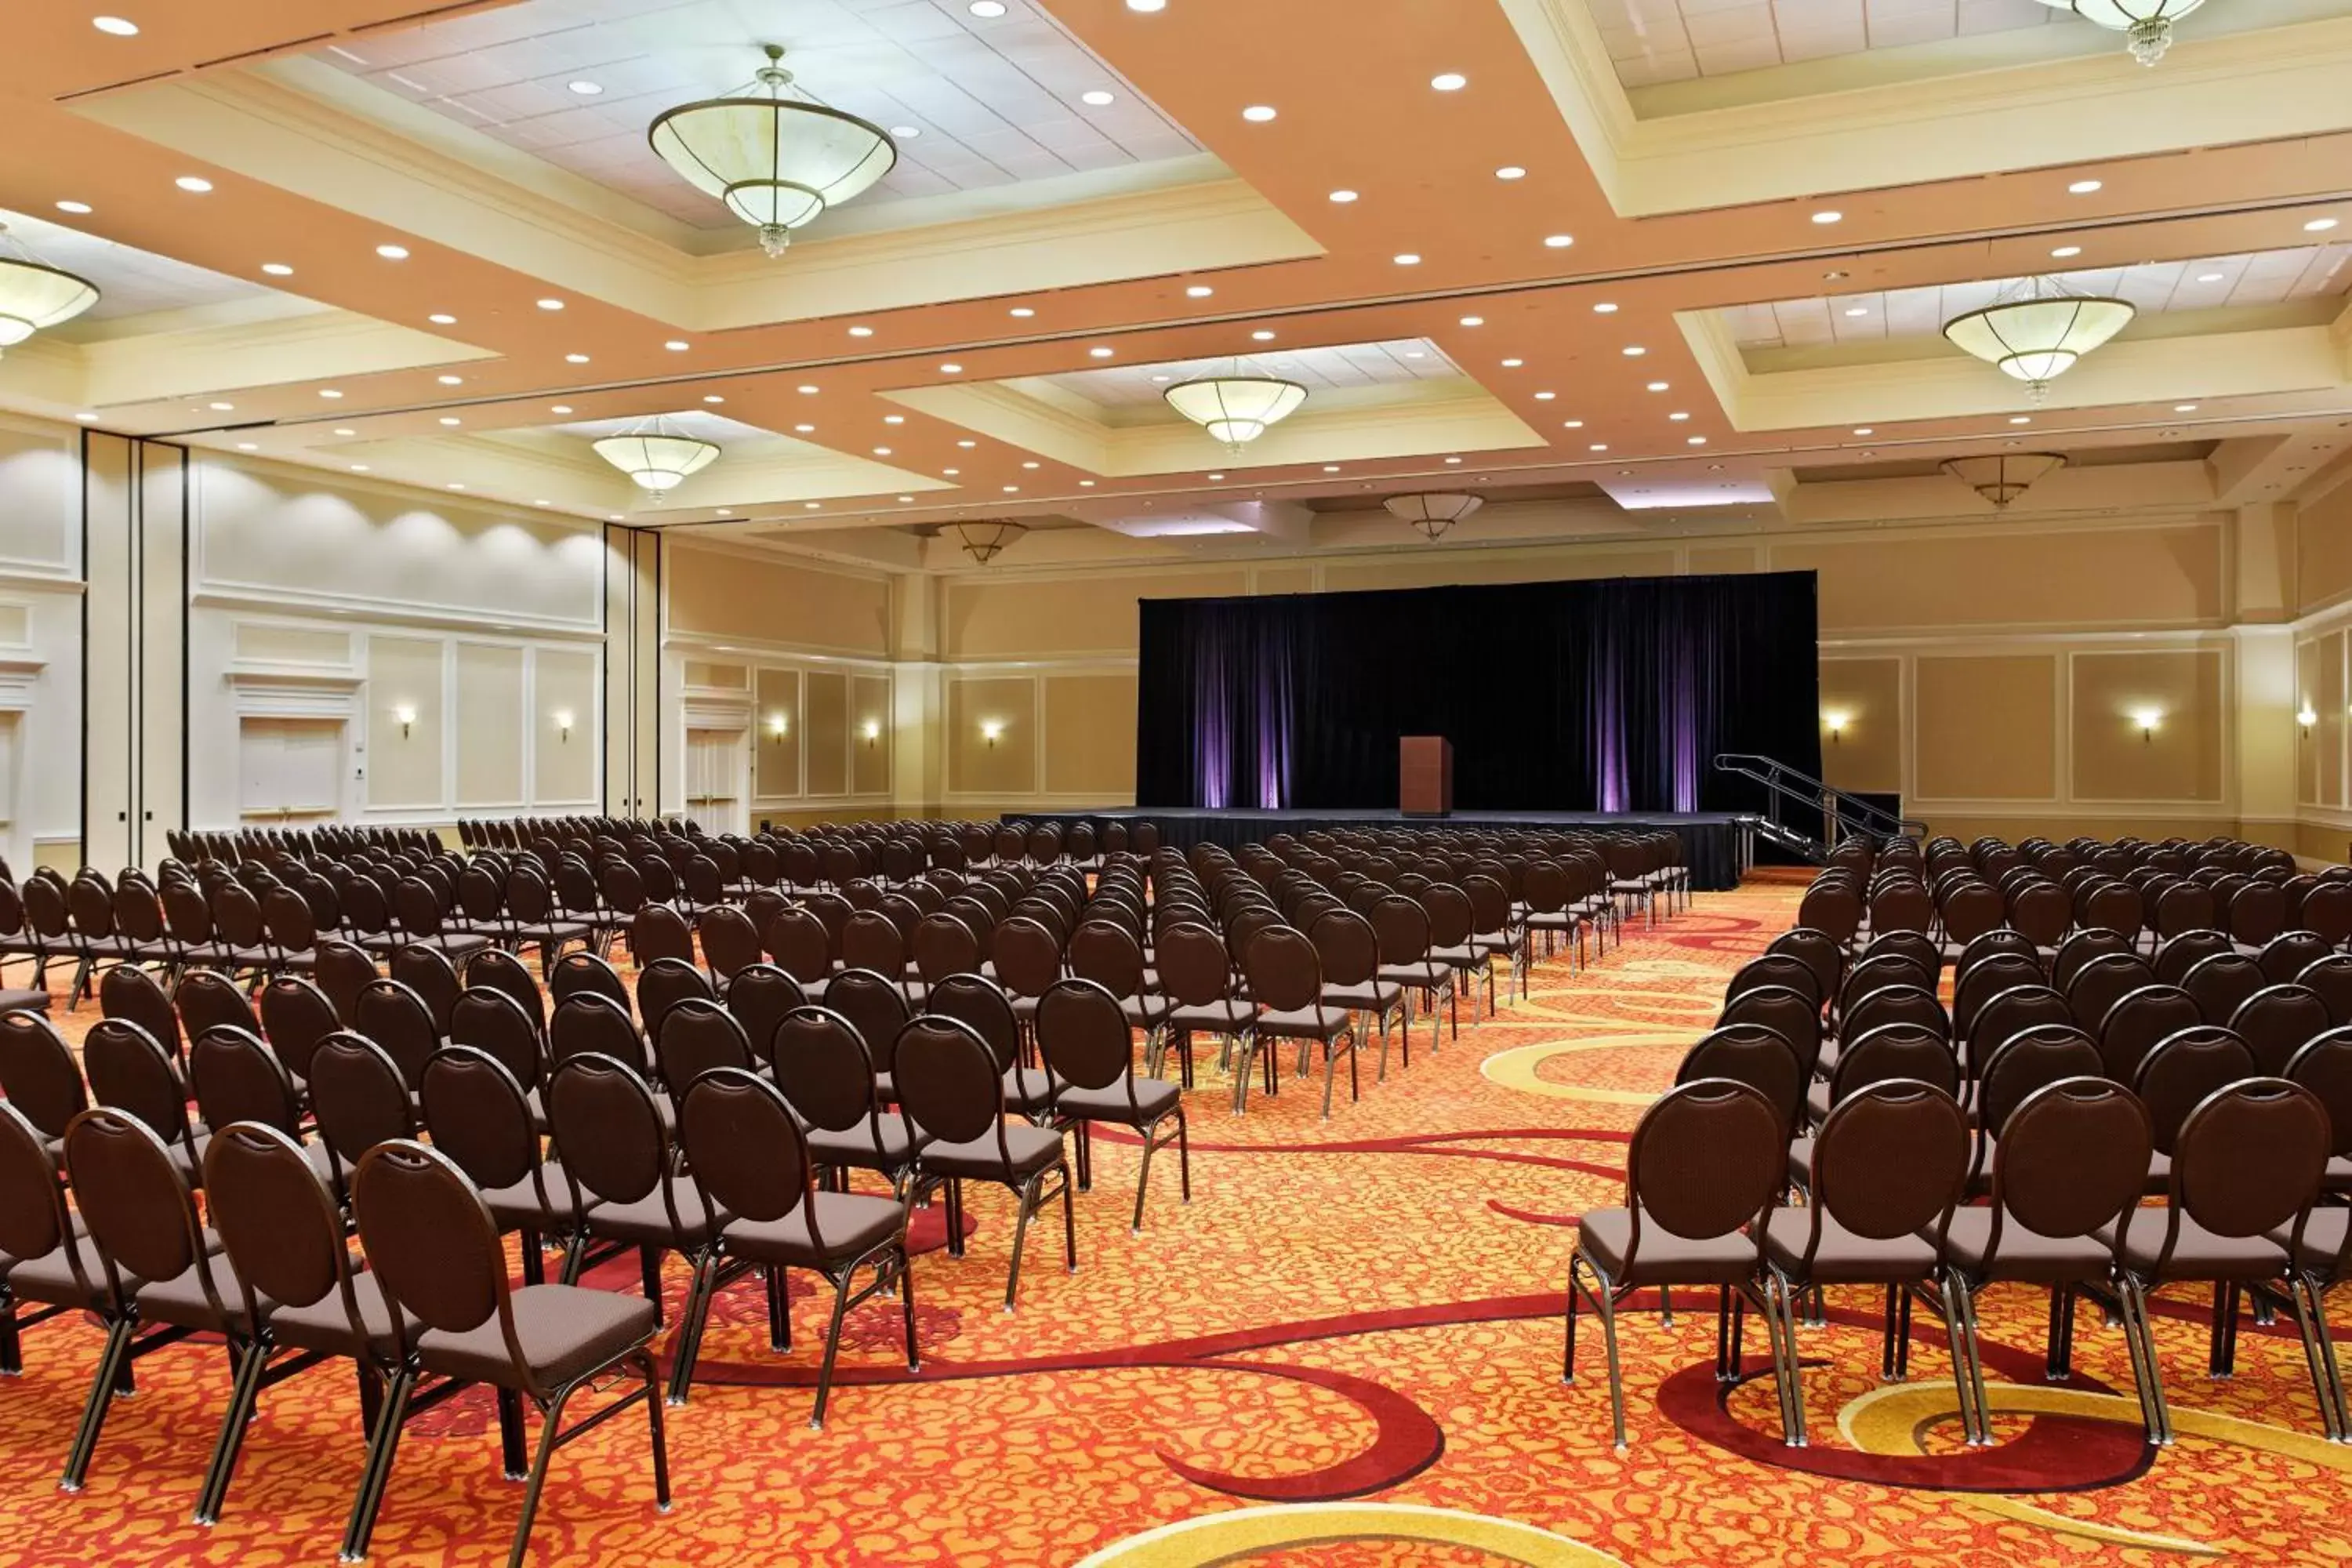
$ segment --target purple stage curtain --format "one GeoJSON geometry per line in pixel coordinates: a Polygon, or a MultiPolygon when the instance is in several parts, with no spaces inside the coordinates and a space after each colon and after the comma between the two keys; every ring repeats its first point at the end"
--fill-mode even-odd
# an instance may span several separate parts
{"type": "Polygon", "coordinates": [[[1821,768],[1815,583],[1811,573],[1618,579],[1346,594],[1141,602],[1137,799],[1144,805],[1303,809],[1393,808],[1397,800],[1396,739],[1406,734],[1445,734],[1454,744],[1456,806],[1475,810],[1716,811],[1759,808],[1745,784],[1713,772],[1712,757],[1726,751],[1763,752],[1816,775],[1821,768]]]}

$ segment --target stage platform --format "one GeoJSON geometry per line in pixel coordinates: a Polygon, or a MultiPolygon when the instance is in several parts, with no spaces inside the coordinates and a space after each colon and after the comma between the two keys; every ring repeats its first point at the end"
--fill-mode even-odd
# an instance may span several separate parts
{"type": "Polygon", "coordinates": [[[1407,817],[1393,810],[1296,811],[1114,807],[1096,810],[1021,813],[1021,820],[1061,824],[1150,821],[1159,826],[1163,842],[1183,849],[1204,840],[1232,847],[1280,834],[1369,826],[1611,830],[1669,828],[1680,835],[1695,888],[1717,890],[1735,887],[1754,858],[1752,819],[1731,813],[1575,813],[1457,811],[1444,817],[1407,817]]]}

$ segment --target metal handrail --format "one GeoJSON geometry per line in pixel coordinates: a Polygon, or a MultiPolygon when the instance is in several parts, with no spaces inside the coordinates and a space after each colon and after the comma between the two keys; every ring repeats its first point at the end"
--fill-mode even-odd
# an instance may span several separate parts
{"type": "Polygon", "coordinates": [[[1715,757],[1713,765],[1719,771],[1748,777],[1779,796],[1817,809],[1825,805],[1832,806],[1841,821],[1853,822],[1872,832],[1901,837],[1926,837],[1927,824],[1896,815],[1861,797],[1837,788],[1775,759],[1755,753],[1721,753],[1715,757]]]}

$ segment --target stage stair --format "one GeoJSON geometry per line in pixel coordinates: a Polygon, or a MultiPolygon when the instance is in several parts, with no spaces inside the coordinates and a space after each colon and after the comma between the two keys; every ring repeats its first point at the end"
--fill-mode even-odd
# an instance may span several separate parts
{"type": "Polygon", "coordinates": [[[1713,760],[1716,770],[1750,780],[1763,788],[1769,799],[1769,808],[1749,819],[1758,837],[1809,864],[1826,865],[1833,840],[1858,833],[1874,837],[1926,837],[1927,824],[1899,816],[1863,797],[1836,788],[1779,760],[1754,753],[1720,753],[1713,760]],[[1779,816],[1785,807],[1817,816],[1829,840],[1790,826],[1779,816]]]}

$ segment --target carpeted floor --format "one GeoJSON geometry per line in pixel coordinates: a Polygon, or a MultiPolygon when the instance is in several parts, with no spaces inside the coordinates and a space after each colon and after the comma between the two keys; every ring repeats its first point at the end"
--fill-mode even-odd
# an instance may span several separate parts
{"type": "MultiPolygon", "coordinates": [[[[1832,1325],[1803,1334],[1811,1449],[1781,1447],[1768,1378],[1722,1392],[1712,1377],[1712,1303],[1682,1300],[1672,1328],[1637,1310],[1623,1332],[1632,1449],[1612,1452],[1599,1333],[1583,1334],[1578,1384],[1559,1383],[1561,1282],[1577,1212],[1617,1200],[1625,1134],[1715,1010],[1725,976],[1792,918],[1797,888],[1780,880],[1714,896],[1578,976],[1559,958],[1537,967],[1531,995],[1430,1048],[1426,1026],[1381,1083],[1367,1053],[1360,1101],[1318,1120],[1318,1093],[1292,1082],[1235,1121],[1213,1062],[1192,1097],[1193,1202],[1180,1205],[1172,1157],[1157,1163],[1144,1234],[1129,1234],[1135,1147],[1097,1136],[1096,1189],[1079,1196],[1080,1271],[1062,1271],[1057,1223],[1033,1234],[1019,1312],[1001,1310],[1010,1215],[1003,1194],[971,1194],[969,1256],[924,1255],[916,1268],[924,1370],[911,1378],[895,1354],[896,1303],[855,1313],[826,1430],[806,1426],[825,1301],[797,1283],[793,1352],[771,1352],[756,1284],[721,1298],[690,1407],[670,1413],[674,1512],[655,1510],[643,1421],[626,1415],[558,1453],[533,1543],[537,1563],[1189,1564],[1807,1563],[2340,1563],[2352,1555],[2352,1448],[2325,1444],[2294,1337],[2246,1328],[2234,1382],[2207,1379],[2200,1296],[2160,1301],[2159,1342],[2181,1440],[2160,1456],[2142,1446],[2121,1337],[2084,1313],[2072,1384],[2042,1382],[2042,1296],[1999,1289],[1984,1306],[2000,1444],[1963,1450],[1940,1337],[1922,1312],[1910,1384],[1879,1384],[1874,1300],[1831,1294],[1832,1325]]],[[[187,1520],[228,1381],[218,1347],[168,1347],[140,1363],[141,1394],[116,1406],[84,1494],[54,1489],[100,1336],[63,1321],[27,1333],[26,1374],[0,1390],[0,1563],[235,1563],[248,1568],[331,1561],[362,1453],[351,1377],[323,1367],[266,1394],[222,1523],[205,1531],[187,1520]]],[[[501,1479],[490,1400],[475,1390],[418,1421],[402,1449],[374,1543],[379,1563],[488,1563],[505,1554],[521,1489],[501,1479]]]]}

